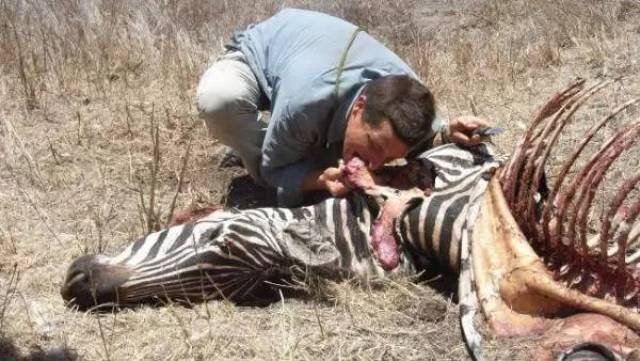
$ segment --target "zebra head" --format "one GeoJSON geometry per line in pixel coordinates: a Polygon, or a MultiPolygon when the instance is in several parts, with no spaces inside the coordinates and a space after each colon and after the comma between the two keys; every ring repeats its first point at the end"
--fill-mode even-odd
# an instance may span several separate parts
{"type": "MultiPolygon", "coordinates": [[[[223,269],[233,261],[228,258],[218,259],[222,253],[232,254],[239,251],[231,248],[232,241],[240,229],[250,240],[253,235],[251,222],[265,222],[267,215],[261,212],[252,211],[250,215],[243,215],[231,210],[225,211],[220,210],[212,213],[192,223],[177,225],[161,231],[152,233],[136,241],[119,254],[112,257],[104,255],[86,255],[75,260],[69,268],[61,293],[62,297],[70,305],[85,309],[96,306],[105,307],[124,306],[166,300],[208,299],[217,291],[214,287],[220,287],[222,291],[229,285],[224,282],[215,286],[206,278],[213,266],[223,269]],[[223,249],[213,247],[222,243],[229,246],[223,249]]],[[[260,237],[267,239],[276,235],[268,228],[253,227],[260,228],[260,237]]]]}
{"type": "Polygon", "coordinates": [[[74,260],[68,269],[67,274],[61,292],[63,299],[71,304],[75,305],[84,310],[96,305],[115,305],[119,304],[119,289],[132,274],[132,270],[125,266],[109,264],[105,256],[87,255],[74,260]]]}

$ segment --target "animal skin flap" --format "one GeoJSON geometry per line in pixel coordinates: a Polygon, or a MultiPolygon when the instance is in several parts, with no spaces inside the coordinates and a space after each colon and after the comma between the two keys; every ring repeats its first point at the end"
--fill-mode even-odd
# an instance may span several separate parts
{"type": "Polygon", "coordinates": [[[340,253],[332,241],[334,237],[328,229],[313,220],[304,220],[289,224],[282,232],[283,245],[287,248],[283,251],[287,256],[303,264],[311,267],[334,268],[338,266],[340,261],[340,253]]]}

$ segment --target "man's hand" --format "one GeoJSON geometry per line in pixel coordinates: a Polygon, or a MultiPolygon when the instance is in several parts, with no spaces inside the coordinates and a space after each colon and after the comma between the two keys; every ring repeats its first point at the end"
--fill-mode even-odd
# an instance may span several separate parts
{"type": "Polygon", "coordinates": [[[336,197],[340,197],[346,195],[350,190],[342,181],[342,172],[340,168],[335,167],[331,167],[324,170],[324,172],[320,175],[318,179],[323,188],[329,192],[332,196],[336,197]]]}
{"type": "Polygon", "coordinates": [[[487,120],[473,116],[460,116],[450,121],[449,128],[449,132],[447,135],[450,141],[462,145],[474,145],[479,143],[485,139],[479,134],[473,134],[474,130],[491,126],[487,120]]]}
{"type": "Polygon", "coordinates": [[[321,190],[328,191],[333,197],[341,197],[347,194],[350,190],[342,181],[342,172],[340,168],[334,167],[330,167],[324,170],[317,170],[308,174],[303,181],[302,190],[307,191],[321,190]]]}

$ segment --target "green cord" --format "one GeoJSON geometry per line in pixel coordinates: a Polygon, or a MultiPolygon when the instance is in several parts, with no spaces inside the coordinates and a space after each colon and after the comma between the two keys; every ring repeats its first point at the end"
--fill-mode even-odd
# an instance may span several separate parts
{"type": "Polygon", "coordinates": [[[357,35],[362,29],[358,27],[352,34],[349,41],[347,47],[343,51],[339,59],[337,66],[336,74],[335,93],[336,98],[339,99],[339,95],[340,79],[345,65],[348,52],[352,45],[357,35]]]}

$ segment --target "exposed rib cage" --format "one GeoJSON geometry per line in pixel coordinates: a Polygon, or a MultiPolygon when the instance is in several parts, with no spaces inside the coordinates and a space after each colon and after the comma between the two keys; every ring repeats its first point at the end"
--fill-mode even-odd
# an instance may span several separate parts
{"type": "Polygon", "coordinates": [[[605,81],[586,87],[586,81],[579,79],[562,91],[554,95],[534,116],[533,120],[500,177],[506,199],[520,227],[538,253],[543,258],[558,280],[563,281],[569,286],[590,295],[610,299],[616,303],[637,309],[639,305],[640,275],[638,268],[640,263],[640,229],[636,223],[640,210],[640,200],[628,196],[640,183],[640,173],[619,181],[617,189],[607,202],[606,210],[599,215],[594,211],[596,194],[615,162],[636,143],[640,135],[640,119],[618,126],[613,134],[600,143],[596,139],[613,122],[640,100],[633,99],[616,106],[590,127],[578,141],[576,147],[566,155],[554,154],[563,161],[556,168],[548,165],[559,138],[578,110],[598,93],[615,82],[605,81]],[[600,218],[598,234],[588,231],[592,217],[600,218]],[[587,155],[585,149],[597,145],[600,149],[587,155]],[[547,190],[545,172],[551,179],[547,190]]]}
{"type": "Polygon", "coordinates": [[[399,267],[390,272],[384,270],[372,254],[370,248],[371,226],[379,207],[364,195],[356,193],[346,199],[329,199],[316,205],[294,209],[267,208],[239,211],[235,210],[217,211],[191,224],[179,225],[141,238],[114,258],[100,256],[96,260],[113,268],[127,269],[130,275],[118,289],[118,304],[137,303],[151,298],[226,299],[241,303],[264,302],[278,296],[277,289],[283,285],[305,279],[310,272],[334,280],[354,277],[365,280],[385,277],[392,273],[416,274],[416,269],[424,266],[425,256],[458,272],[460,264],[460,242],[465,232],[469,231],[473,216],[469,213],[483,193],[491,174],[499,165],[486,145],[472,151],[462,150],[453,144],[424,153],[420,160],[434,164],[437,174],[434,191],[430,197],[422,198],[402,216],[402,221],[397,223],[397,229],[401,234],[403,258],[399,267]]]}

